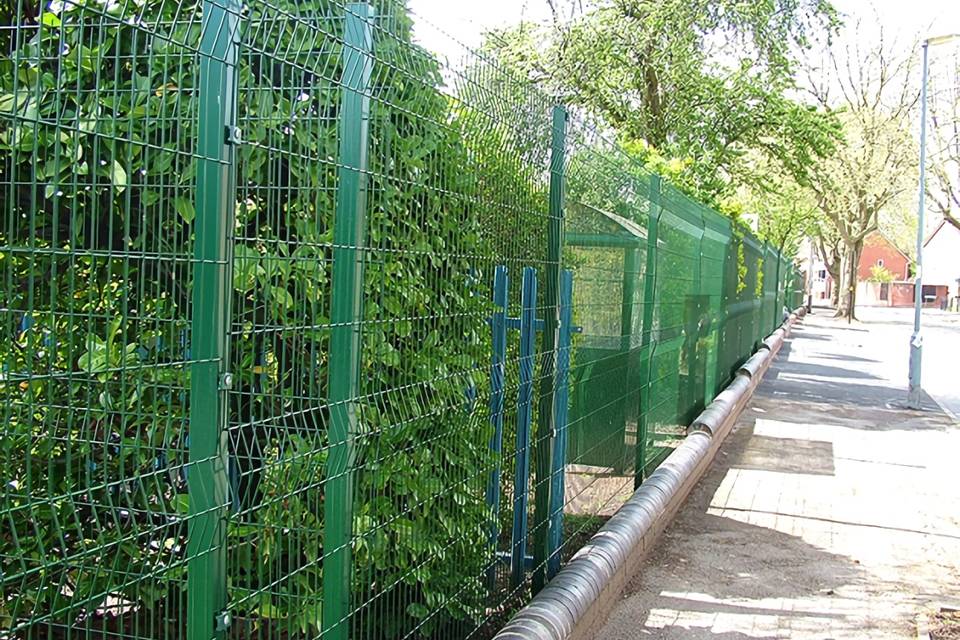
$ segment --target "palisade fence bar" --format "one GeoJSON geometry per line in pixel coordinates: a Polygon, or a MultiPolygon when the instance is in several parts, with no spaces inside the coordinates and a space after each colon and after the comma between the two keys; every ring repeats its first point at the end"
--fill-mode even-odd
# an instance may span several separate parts
{"type": "Polygon", "coordinates": [[[689,423],[801,296],[802,282],[790,260],[727,218],[692,200],[629,157],[602,123],[553,99],[503,68],[492,54],[470,51],[394,0],[361,3],[237,0],[66,0],[50,4],[19,2],[0,22],[0,487],[0,638],[292,639],[296,638],[487,638],[556,573],[682,438],[689,423]]]}

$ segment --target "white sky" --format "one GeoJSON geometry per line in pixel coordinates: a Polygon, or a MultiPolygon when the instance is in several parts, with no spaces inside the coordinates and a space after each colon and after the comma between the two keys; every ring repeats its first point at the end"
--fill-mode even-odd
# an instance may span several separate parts
{"type": "MultiPolygon", "coordinates": [[[[415,25],[424,19],[430,22],[435,27],[472,48],[476,48],[480,45],[484,31],[525,21],[540,21],[550,18],[550,12],[546,0],[408,0],[408,5],[415,15],[415,25]]],[[[416,29],[417,36],[426,47],[436,52],[446,53],[447,44],[444,37],[436,35],[432,29],[416,29]]]]}
{"type": "Polygon", "coordinates": [[[834,0],[833,4],[840,11],[848,16],[848,22],[858,17],[862,19],[862,25],[866,25],[877,17],[886,32],[895,35],[906,44],[912,40],[951,33],[960,32],[960,4],[954,0],[834,0]]]}

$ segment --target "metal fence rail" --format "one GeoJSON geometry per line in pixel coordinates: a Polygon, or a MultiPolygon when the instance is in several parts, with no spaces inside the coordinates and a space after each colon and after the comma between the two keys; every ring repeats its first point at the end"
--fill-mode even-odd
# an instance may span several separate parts
{"type": "Polygon", "coordinates": [[[687,425],[798,300],[802,286],[790,259],[636,164],[598,122],[559,105],[492,59],[448,40],[442,57],[417,44],[446,38],[395,0],[366,3],[278,0],[68,1],[41,6],[22,4],[0,26],[0,499],[0,638],[485,638],[550,578],[678,442],[687,425]]]}

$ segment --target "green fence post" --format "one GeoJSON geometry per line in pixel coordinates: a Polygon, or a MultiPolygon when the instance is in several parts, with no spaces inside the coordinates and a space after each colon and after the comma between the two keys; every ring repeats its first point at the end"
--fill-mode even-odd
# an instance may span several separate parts
{"type": "Polygon", "coordinates": [[[776,325],[776,294],[777,284],[775,279],[776,271],[776,265],[773,264],[775,257],[775,248],[766,241],[765,260],[765,291],[768,292],[765,296],[769,301],[770,312],[761,339],[763,339],[773,331],[776,325]]]}
{"type": "Polygon", "coordinates": [[[361,345],[361,324],[363,316],[363,276],[366,216],[366,202],[369,125],[369,91],[373,60],[372,6],[366,3],[351,3],[346,6],[344,33],[339,121],[339,164],[333,237],[331,336],[328,376],[328,398],[330,408],[329,449],[326,472],[324,516],[323,603],[323,636],[332,640],[345,640],[349,633],[352,556],[351,551],[354,488],[355,436],[357,432],[361,345]]]}
{"type": "Polygon", "coordinates": [[[758,332],[756,338],[757,346],[764,339],[769,332],[769,328],[772,320],[768,311],[770,304],[770,286],[769,267],[770,247],[768,242],[765,239],[762,245],[761,256],[762,289],[761,292],[761,318],[758,332]]]}
{"type": "Polygon", "coordinates": [[[782,256],[779,249],[776,254],[777,259],[776,268],[776,273],[774,285],[774,331],[781,323],[781,310],[782,306],[781,297],[781,291],[782,287],[781,280],[781,270],[782,256]]]}
{"type": "Polygon", "coordinates": [[[647,224],[647,240],[644,279],[643,315],[641,341],[640,398],[636,446],[635,476],[634,487],[640,487],[645,475],[648,412],[651,406],[649,385],[650,381],[654,347],[652,338],[655,304],[657,250],[659,222],[661,214],[660,198],[661,182],[660,176],[654,175],[650,177],[649,194],[649,212],[647,224]]]}
{"type": "Polygon", "coordinates": [[[235,0],[204,1],[202,7],[198,95],[198,151],[191,329],[191,376],[189,420],[189,513],[187,550],[188,564],[187,639],[194,640],[223,639],[227,625],[226,520],[228,513],[227,414],[226,395],[231,379],[227,367],[231,290],[231,241],[234,222],[236,114],[240,3],[235,0]]]}
{"type": "Polygon", "coordinates": [[[552,114],[552,139],[551,143],[548,240],[545,284],[544,317],[544,329],[541,344],[542,355],[535,462],[536,483],[534,518],[534,544],[533,593],[537,593],[546,583],[547,560],[550,554],[548,529],[552,520],[549,516],[551,458],[556,435],[554,410],[555,374],[559,334],[560,308],[560,270],[562,255],[562,224],[564,213],[564,182],[567,111],[562,105],[555,105],[552,114]]]}
{"type": "Polygon", "coordinates": [[[760,252],[759,273],[761,273],[762,285],[760,292],[760,318],[756,329],[754,349],[758,347],[760,343],[767,334],[768,321],[769,295],[768,259],[769,249],[767,242],[764,240],[760,247],[760,252]]]}

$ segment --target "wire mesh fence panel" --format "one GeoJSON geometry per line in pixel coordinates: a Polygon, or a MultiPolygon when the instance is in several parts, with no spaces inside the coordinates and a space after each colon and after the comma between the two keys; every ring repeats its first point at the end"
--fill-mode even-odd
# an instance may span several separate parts
{"type": "Polygon", "coordinates": [[[701,290],[706,298],[705,305],[702,352],[704,356],[704,403],[709,403],[731,378],[730,366],[724,350],[728,328],[727,309],[731,297],[735,292],[736,278],[729,278],[730,270],[728,266],[733,260],[731,253],[731,227],[729,219],[705,208],[702,213],[704,227],[701,248],[701,290]]]}
{"type": "Polygon", "coordinates": [[[214,52],[200,53],[201,17],[193,3],[155,1],[117,4],[66,2],[54,6],[22,4],[0,30],[0,203],[0,274],[3,292],[0,313],[2,500],[0,504],[0,637],[182,637],[186,618],[187,529],[203,515],[190,515],[188,483],[203,463],[188,456],[189,369],[198,359],[190,344],[193,215],[199,157],[197,66],[214,52]]]}
{"type": "MultiPolygon", "coordinates": [[[[722,308],[720,318],[722,329],[718,341],[718,357],[719,377],[729,379],[734,375],[742,357],[741,346],[743,341],[742,336],[744,329],[744,306],[743,302],[745,285],[742,281],[742,275],[746,272],[742,262],[743,255],[741,238],[730,223],[720,224],[721,233],[727,236],[724,259],[722,269],[723,287],[722,308]]],[[[707,236],[713,235],[709,231],[711,218],[708,216],[707,236]]]]}
{"type": "Polygon", "coordinates": [[[781,279],[781,309],[790,312],[799,306],[796,297],[796,293],[794,288],[796,273],[790,260],[781,255],[780,259],[781,279]]]}
{"type": "Polygon", "coordinates": [[[791,267],[790,286],[791,297],[787,297],[791,301],[787,308],[792,310],[797,308],[805,303],[804,290],[807,278],[805,274],[795,267],[791,267]]]}
{"type": "Polygon", "coordinates": [[[764,249],[762,258],[763,288],[764,293],[763,302],[763,317],[761,327],[761,338],[773,331],[776,325],[777,309],[777,302],[779,286],[778,281],[778,255],[773,247],[768,243],[764,243],[764,249]]]}
{"type": "Polygon", "coordinates": [[[792,310],[795,307],[791,306],[786,296],[788,287],[788,266],[782,256],[779,252],[775,252],[774,259],[776,266],[777,279],[776,290],[776,299],[774,325],[774,329],[781,324],[784,319],[784,309],[792,310]]]}
{"type": "Polygon", "coordinates": [[[353,464],[345,471],[356,476],[352,545],[354,554],[350,628],[356,637],[461,637],[503,622],[509,606],[527,593],[527,567],[540,531],[534,507],[536,495],[547,479],[534,461],[548,437],[536,424],[543,367],[537,324],[547,319],[547,271],[559,267],[559,257],[550,258],[547,242],[551,218],[549,201],[552,102],[526,83],[518,82],[492,60],[458,45],[421,18],[417,24],[419,38],[446,41],[446,56],[433,56],[413,42],[409,19],[397,3],[376,7],[370,108],[370,194],[367,214],[366,283],[362,324],[361,423],[353,464]],[[495,280],[498,266],[506,273],[505,315],[509,318],[500,369],[491,371],[495,280]],[[494,386],[501,399],[498,407],[490,402],[494,386]]]}
{"type": "MultiPolygon", "coordinates": [[[[233,319],[234,355],[249,373],[244,386],[232,391],[240,518],[234,521],[230,568],[244,578],[231,593],[232,606],[264,637],[322,633],[331,637],[458,637],[482,625],[519,585],[509,585],[499,555],[512,551],[514,437],[519,416],[534,407],[537,372],[521,354],[513,331],[498,382],[501,394],[499,447],[510,453],[499,458],[491,452],[491,328],[495,268],[504,265],[510,278],[506,311],[519,317],[522,267],[545,265],[550,102],[470,51],[456,61],[435,57],[414,43],[410,18],[400,4],[324,6],[323,11],[254,2],[243,46],[240,128],[252,130],[239,161],[238,225],[234,279],[241,289],[233,319]],[[497,470],[499,511],[492,514],[487,485],[497,470]],[[337,277],[338,264],[353,265],[353,282],[337,277]],[[338,376],[355,377],[354,387],[334,389],[338,376]],[[350,131],[344,122],[355,115],[366,131],[350,131]],[[365,151],[349,160],[342,156],[354,142],[365,151]],[[357,66],[366,66],[368,75],[355,87],[357,66]],[[357,42],[349,24],[365,32],[357,42]]],[[[536,435],[517,448],[527,457],[536,444],[536,435]]]]}
{"type": "MultiPolygon", "coordinates": [[[[347,21],[361,18],[333,3],[313,5],[255,2],[248,4],[238,49],[237,127],[239,131],[232,224],[228,228],[232,257],[229,369],[234,379],[228,394],[226,440],[229,453],[230,513],[226,536],[225,570],[229,586],[224,607],[232,616],[230,632],[244,638],[313,637],[323,629],[323,567],[331,551],[324,543],[325,503],[331,442],[331,375],[333,220],[342,203],[336,187],[354,176],[344,174],[337,114],[345,107],[345,82],[356,88],[365,80],[360,44],[345,45],[347,21]]],[[[350,377],[349,368],[340,362],[339,376],[350,377]]]]}
{"type": "Polygon", "coordinates": [[[19,12],[0,32],[0,215],[2,459],[5,466],[0,506],[0,638],[479,638],[489,636],[550,577],[622,503],[775,323],[794,276],[788,261],[641,166],[599,122],[564,108],[490,56],[457,43],[394,0],[365,3],[268,1],[193,3],[151,0],[135,3],[72,3],[19,12]]]}
{"type": "Polygon", "coordinates": [[[763,333],[762,320],[764,292],[763,287],[763,245],[751,235],[744,233],[742,237],[742,277],[738,287],[742,287],[741,294],[741,312],[744,317],[741,335],[740,354],[741,359],[748,356],[758,345],[763,333]]]}
{"type": "Polygon", "coordinates": [[[650,384],[650,394],[648,442],[652,443],[650,456],[658,460],[668,453],[670,445],[685,434],[685,427],[694,416],[696,408],[702,405],[702,372],[697,353],[702,316],[706,310],[700,295],[701,263],[701,247],[703,224],[699,208],[672,186],[665,185],[661,199],[662,213],[660,218],[657,252],[657,274],[655,298],[654,343],[650,384]]]}
{"type": "Polygon", "coordinates": [[[567,173],[564,245],[564,267],[573,273],[573,322],[577,328],[572,347],[570,377],[571,393],[563,507],[564,547],[560,552],[566,558],[624,502],[633,490],[638,439],[644,346],[642,340],[648,229],[650,174],[623,152],[597,125],[581,115],[571,124],[567,173]]]}

